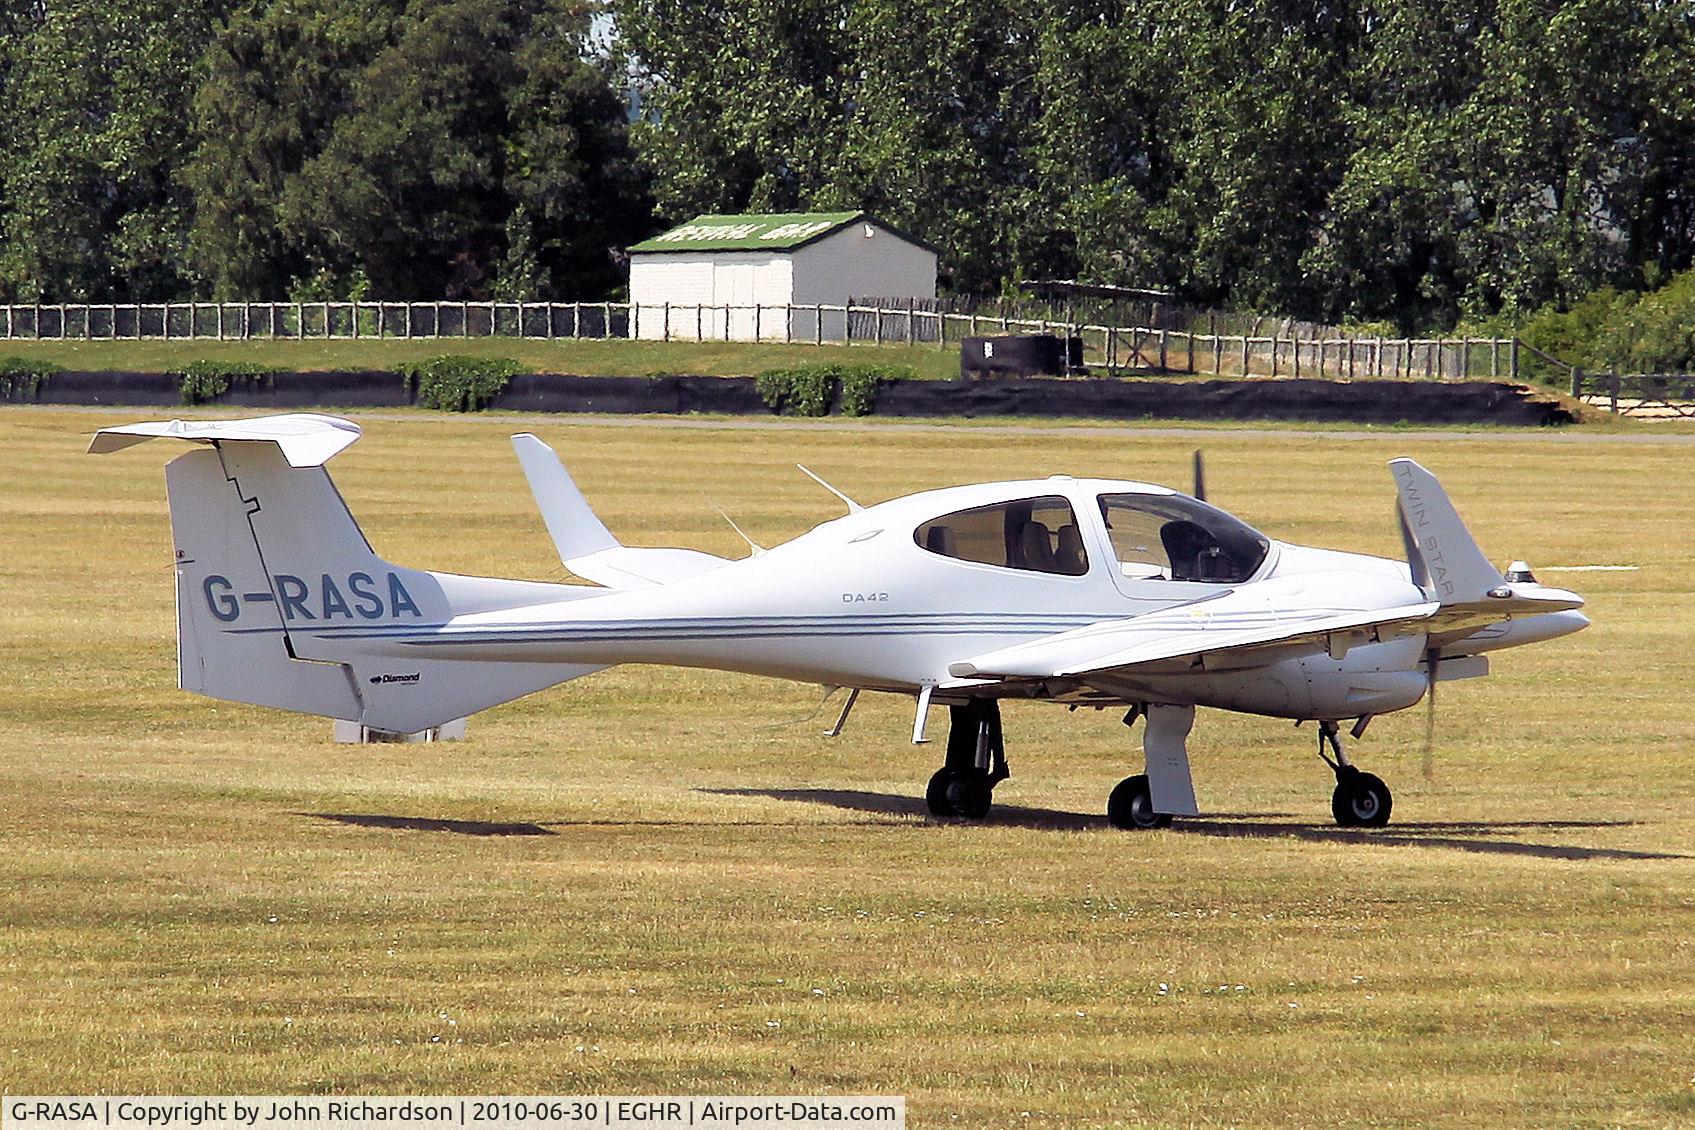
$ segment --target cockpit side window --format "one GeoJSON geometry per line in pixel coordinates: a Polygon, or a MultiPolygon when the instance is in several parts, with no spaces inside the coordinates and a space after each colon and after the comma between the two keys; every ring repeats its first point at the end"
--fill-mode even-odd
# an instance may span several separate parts
{"type": "Polygon", "coordinates": [[[1104,494],[1098,498],[1121,571],[1126,577],[1219,583],[1241,583],[1256,573],[1269,551],[1269,540],[1236,518],[1186,495],[1104,494]]]}
{"type": "Polygon", "coordinates": [[[1088,572],[1087,556],[1072,506],[1061,496],[1044,496],[959,511],[930,520],[917,528],[913,540],[924,550],[948,557],[1001,567],[1079,577],[1088,572]]]}

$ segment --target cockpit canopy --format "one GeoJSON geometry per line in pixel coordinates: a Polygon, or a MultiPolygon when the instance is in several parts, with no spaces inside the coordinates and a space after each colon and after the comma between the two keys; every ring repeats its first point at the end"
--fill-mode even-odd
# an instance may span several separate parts
{"type": "MultiPolygon", "coordinates": [[[[1231,515],[1185,495],[1140,492],[1098,494],[1097,504],[1121,574],[1128,578],[1238,584],[1256,573],[1269,551],[1269,540],[1231,515]]],[[[999,567],[1067,576],[1083,576],[1090,570],[1086,541],[1071,502],[1061,495],[1041,495],[958,510],[923,522],[913,533],[917,546],[937,555],[999,567]]]]}
{"type": "Polygon", "coordinates": [[[1131,578],[1165,578],[1182,581],[1233,583],[1245,582],[1257,571],[1269,551],[1270,540],[1235,517],[1186,495],[1174,494],[1121,493],[1099,495],[1099,505],[1122,573],[1131,578]]]}

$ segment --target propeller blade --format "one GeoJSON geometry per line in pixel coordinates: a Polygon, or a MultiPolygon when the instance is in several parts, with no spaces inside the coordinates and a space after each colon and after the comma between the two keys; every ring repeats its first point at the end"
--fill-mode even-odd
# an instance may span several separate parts
{"type": "Polygon", "coordinates": [[[1419,546],[1411,531],[1404,509],[1397,497],[1396,506],[1396,517],[1403,544],[1406,559],[1410,569],[1412,582],[1427,593],[1432,591],[1431,579],[1427,563],[1419,546]]]}
{"type": "Polygon", "coordinates": [[[1436,725],[1436,699],[1440,650],[1432,648],[1427,651],[1427,681],[1424,741],[1422,757],[1422,774],[1425,780],[1433,779],[1434,746],[1436,725]]]}
{"type": "Polygon", "coordinates": [[[1202,501],[1207,501],[1205,482],[1204,455],[1202,449],[1196,449],[1193,454],[1193,480],[1194,488],[1192,494],[1195,499],[1202,501]]]}

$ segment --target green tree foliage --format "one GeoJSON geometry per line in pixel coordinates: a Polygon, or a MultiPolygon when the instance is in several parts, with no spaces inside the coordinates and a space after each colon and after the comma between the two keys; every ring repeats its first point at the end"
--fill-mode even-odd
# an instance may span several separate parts
{"type": "Polygon", "coordinates": [[[1194,300],[1335,319],[1392,320],[1409,329],[1575,301],[1593,287],[1638,279],[1643,265],[1688,266],[1695,240],[1695,13],[1645,0],[1382,0],[1316,5],[1277,0],[906,0],[757,0],[741,5],[612,0],[649,117],[637,136],[666,216],[775,207],[867,206],[940,246],[945,285],[990,294],[1020,277],[1082,273],[1096,280],[1169,284],[1194,300]]]}
{"type": "Polygon", "coordinates": [[[945,288],[989,296],[1037,275],[1172,286],[1191,301],[1420,330],[1568,315],[1611,323],[1611,305],[1695,260],[1695,8],[1643,0],[632,0],[137,0],[0,0],[0,298],[333,297],[596,297],[622,285],[621,248],[651,232],[654,207],[672,221],[707,211],[867,208],[939,246],[945,288]],[[585,49],[595,26],[615,42],[608,58],[585,49]]]}
{"type": "Polygon", "coordinates": [[[622,277],[612,255],[648,231],[648,209],[625,131],[623,108],[601,71],[579,51],[587,19],[582,9],[541,0],[318,0],[303,4],[279,0],[237,14],[207,53],[206,77],[195,102],[200,145],[186,173],[200,204],[193,231],[194,261],[221,292],[270,295],[305,280],[337,280],[344,290],[363,278],[373,293],[393,298],[480,295],[493,291],[517,238],[524,274],[515,284],[535,298],[565,290],[574,295],[602,293],[622,277]]]}
{"type": "Polygon", "coordinates": [[[186,285],[185,234],[193,203],[175,176],[191,150],[185,122],[196,59],[224,5],[214,0],[138,0],[120,5],[92,0],[10,0],[0,6],[0,200],[0,297],[25,300],[119,300],[176,293],[186,285]]]}

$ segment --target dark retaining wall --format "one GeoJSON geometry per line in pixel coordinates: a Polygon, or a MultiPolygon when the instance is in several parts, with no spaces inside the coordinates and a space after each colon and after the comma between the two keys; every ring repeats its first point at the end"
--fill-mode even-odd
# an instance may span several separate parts
{"type": "MultiPolygon", "coordinates": [[[[1015,416],[1120,419],[1264,420],[1367,423],[1550,425],[1575,422],[1575,416],[1553,395],[1520,385],[1486,382],[1267,380],[1233,381],[1011,378],[967,381],[910,381],[885,386],[875,395],[875,413],[884,416],[945,417],[1015,416]]],[[[750,377],[634,377],[519,375],[492,403],[495,408],[539,412],[770,415],[750,377]]],[[[217,404],[268,409],[401,407],[412,403],[398,374],[381,370],[275,374],[252,384],[237,382],[217,404]]],[[[50,376],[34,397],[14,393],[10,400],[49,404],[99,404],[174,407],[181,403],[176,380],[166,374],[68,371],[50,376]]]]}

